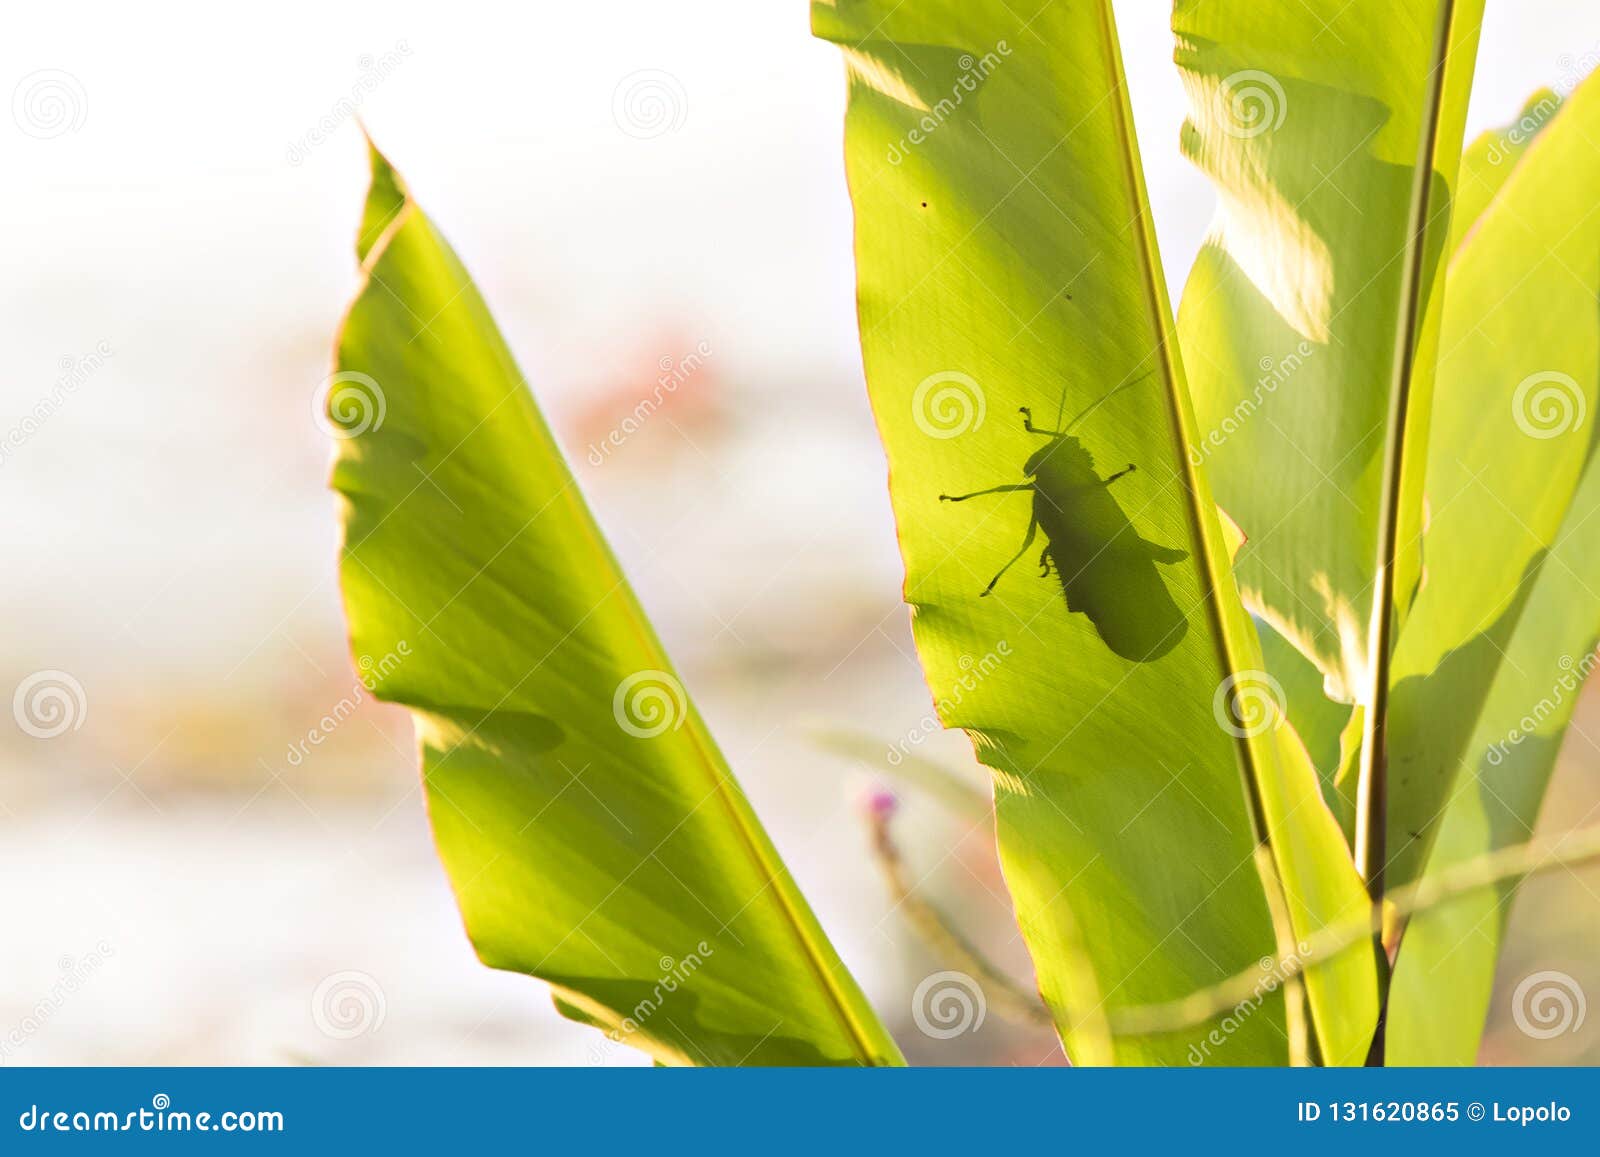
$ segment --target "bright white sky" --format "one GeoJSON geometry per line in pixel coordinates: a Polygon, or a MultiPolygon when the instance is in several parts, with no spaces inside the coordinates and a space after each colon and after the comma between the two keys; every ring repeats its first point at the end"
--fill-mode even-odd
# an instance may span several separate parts
{"type": "MultiPolygon", "coordinates": [[[[834,48],[810,39],[804,2],[616,0],[603,6],[283,1],[268,17],[240,20],[214,5],[40,4],[16,5],[0,47],[0,90],[41,69],[65,70],[82,87],[82,124],[53,140],[0,130],[0,220],[5,221],[7,258],[0,266],[0,424],[7,427],[52,386],[60,362],[108,341],[116,353],[92,385],[93,406],[75,405],[52,421],[51,437],[6,464],[11,542],[35,545],[40,562],[0,581],[0,610],[58,606],[89,642],[127,619],[128,608],[111,608],[104,624],[83,615],[84,591],[60,579],[104,569],[106,545],[118,546],[124,583],[160,585],[185,536],[150,524],[163,515],[189,527],[248,516],[262,539],[303,537],[318,470],[297,469],[285,484],[306,517],[282,498],[241,513],[241,493],[273,492],[289,445],[314,458],[324,452],[303,412],[325,366],[328,336],[354,281],[350,242],[365,178],[357,128],[344,122],[297,167],[285,155],[362,77],[362,59],[410,47],[394,72],[363,99],[363,116],[473,269],[545,402],[555,410],[655,334],[677,327],[713,344],[721,371],[748,389],[784,374],[824,383],[819,401],[860,410],[848,205],[841,170],[842,69],[834,48]],[[670,73],[683,92],[682,124],[654,140],[625,135],[612,115],[619,80],[647,68],[670,73]]],[[[1117,6],[1158,228],[1175,296],[1210,214],[1210,191],[1176,151],[1183,96],[1170,60],[1165,3],[1125,0],[1117,6]]],[[[1600,7],[1577,0],[1490,0],[1471,119],[1473,132],[1514,115],[1526,93],[1600,53],[1600,7]]],[[[292,545],[279,566],[254,564],[235,597],[305,572],[292,545]]],[[[175,605],[175,634],[193,634],[195,606],[175,605]]],[[[216,629],[224,635],[240,617],[220,607],[216,629]]]]}
{"type": "MultiPolygon", "coordinates": [[[[308,326],[336,311],[352,279],[347,245],[364,177],[355,127],[346,124],[296,168],[284,154],[361,76],[360,60],[408,43],[412,54],[365,100],[363,114],[507,317],[539,339],[522,348],[526,357],[559,368],[675,301],[755,346],[853,366],[847,209],[840,169],[841,67],[833,48],[810,39],[804,2],[614,0],[604,6],[482,3],[313,3],[285,0],[264,17],[238,21],[212,5],[91,3],[17,5],[0,49],[0,89],[43,67],[68,71],[83,85],[87,115],[79,130],[48,142],[0,132],[8,258],[0,278],[6,318],[24,317],[22,344],[6,341],[6,395],[60,356],[108,335],[132,344],[129,326],[167,328],[167,318],[182,313],[191,342],[299,315],[308,326]],[[637,140],[617,130],[611,106],[619,79],[643,68],[670,72],[687,98],[682,126],[659,139],[637,140]]],[[[1165,254],[1176,288],[1210,212],[1205,186],[1175,152],[1183,105],[1166,34],[1167,5],[1152,0],[1116,4],[1165,254]]],[[[1577,0],[1490,0],[1472,113],[1473,131],[1513,115],[1524,95],[1600,49],[1600,8],[1577,0]]]]}

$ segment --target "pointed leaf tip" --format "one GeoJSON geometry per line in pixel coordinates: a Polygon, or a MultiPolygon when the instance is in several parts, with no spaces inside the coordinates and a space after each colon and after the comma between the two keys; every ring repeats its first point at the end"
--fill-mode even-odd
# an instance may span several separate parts
{"type": "Polygon", "coordinates": [[[367,145],[371,172],[371,179],[356,244],[356,252],[359,263],[365,264],[370,253],[410,198],[409,191],[403,179],[373,141],[364,124],[360,127],[367,145]]]}

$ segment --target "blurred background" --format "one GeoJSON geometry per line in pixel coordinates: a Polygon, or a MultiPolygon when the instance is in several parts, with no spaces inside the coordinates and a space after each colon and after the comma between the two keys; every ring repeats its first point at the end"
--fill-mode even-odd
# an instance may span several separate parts
{"type": "MultiPolygon", "coordinates": [[[[366,179],[355,108],[478,278],[629,573],[738,774],[836,943],[914,1062],[1060,1064],[1053,1036],[990,1015],[976,1031],[934,1040],[912,1025],[911,991],[942,963],[925,954],[892,904],[871,856],[858,798],[876,782],[869,765],[820,750],[816,728],[850,728],[887,746],[922,730],[930,711],[899,596],[901,572],[856,348],[849,208],[842,170],[843,69],[834,47],[811,40],[802,1],[530,5],[281,2],[268,20],[234,20],[212,5],[25,4],[9,14],[0,73],[13,113],[0,119],[0,212],[7,248],[0,283],[0,492],[6,528],[0,578],[0,692],[41,671],[65,674],[72,725],[48,739],[0,726],[0,1059],[7,1063],[645,1063],[557,1017],[539,983],[475,963],[427,833],[405,714],[370,702],[303,759],[293,745],[355,687],[335,584],[336,519],[325,477],[330,449],[311,415],[336,323],[357,282],[352,243],[366,179]],[[699,352],[702,365],[625,444],[596,450],[655,386],[659,364],[699,352]]],[[[1600,993],[1595,935],[1600,875],[1565,872],[1530,884],[1520,900],[1483,1058],[1494,1063],[1600,1062],[1600,1017],[1557,1040],[1530,1040],[1510,1023],[1509,987],[1533,969],[1560,968],[1600,993]]],[[[1116,4],[1163,256],[1175,298],[1211,213],[1210,189],[1176,152],[1183,107],[1162,3],[1116,4]]],[[[1600,9],[1579,0],[1490,0],[1468,132],[1509,121],[1536,86],[1568,87],[1600,58],[1600,9]]],[[[1005,966],[1028,975],[984,826],[912,795],[895,826],[911,875],[1005,966]]],[[[1544,813],[1547,831],[1596,822],[1600,746],[1574,734],[1544,813]]],[[[939,734],[918,749],[981,781],[964,738],[939,734]]],[[[1589,697],[1574,727],[1600,736],[1600,703],[1589,697]]]]}

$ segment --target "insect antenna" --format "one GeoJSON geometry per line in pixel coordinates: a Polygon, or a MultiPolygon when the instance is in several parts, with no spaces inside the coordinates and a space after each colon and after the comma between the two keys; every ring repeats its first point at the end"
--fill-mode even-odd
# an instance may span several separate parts
{"type": "Polygon", "coordinates": [[[1064,378],[1058,400],[1058,405],[1054,428],[1058,430],[1062,428],[1061,424],[1065,406],[1068,388],[1067,381],[1064,378]]]}
{"type": "Polygon", "coordinates": [[[1103,404],[1118,393],[1151,377],[1157,371],[1151,370],[1137,377],[1126,380],[1110,389],[1081,411],[1065,426],[1060,428],[1064,434],[1070,431],[1103,404]]]}

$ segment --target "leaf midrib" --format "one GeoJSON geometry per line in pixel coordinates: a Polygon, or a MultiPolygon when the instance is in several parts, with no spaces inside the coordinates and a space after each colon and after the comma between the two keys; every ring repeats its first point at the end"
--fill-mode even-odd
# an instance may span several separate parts
{"type": "Polygon", "coordinates": [[[1368,668],[1369,676],[1358,788],[1355,851],[1356,866],[1375,904],[1382,902],[1387,851],[1387,711],[1394,628],[1395,574],[1403,468],[1406,454],[1406,431],[1416,364],[1416,347],[1424,312],[1423,291],[1427,246],[1433,223],[1433,176],[1438,153],[1444,89],[1448,79],[1457,0],[1441,0],[1435,33],[1433,59],[1423,112],[1423,128],[1408,215],[1408,247],[1402,281],[1399,326],[1395,340],[1379,500],[1374,598],[1369,626],[1368,668]]]}
{"type": "MultiPolygon", "coordinates": [[[[1097,3],[1101,45],[1115,90],[1114,114],[1119,156],[1137,240],[1139,276],[1148,315],[1158,340],[1157,348],[1175,453],[1184,487],[1185,516],[1202,561],[1203,599],[1223,679],[1241,670],[1219,596],[1227,571],[1220,571],[1211,536],[1206,533],[1197,471],[1186,444],[1186,415],[1173,354],[1176,344],[1175,324],[1169,321],[1169,304],[1161,282],[1124,75],[1109,0],[1097,3]]],[[[1262,768],[1250,737],[1235,736],[1235,745],[1258,867],[1278,954],[1290,952],[1296,942],[1288,917],[1281,874],[1273,854],[1261,791],[1262,768]]],[[[1291,1063],[1306,1063],[1307,1040],[1303,1020],[1290,1033],[1291,1063]]],[[[1285,986],[1286,1004],[1306,1008],[1300,979],[1290,978],[1285,986]]],[[[1289,1009],[1291,1027],[1298,1020],[1293,1007],[1289,1009]]]]}

